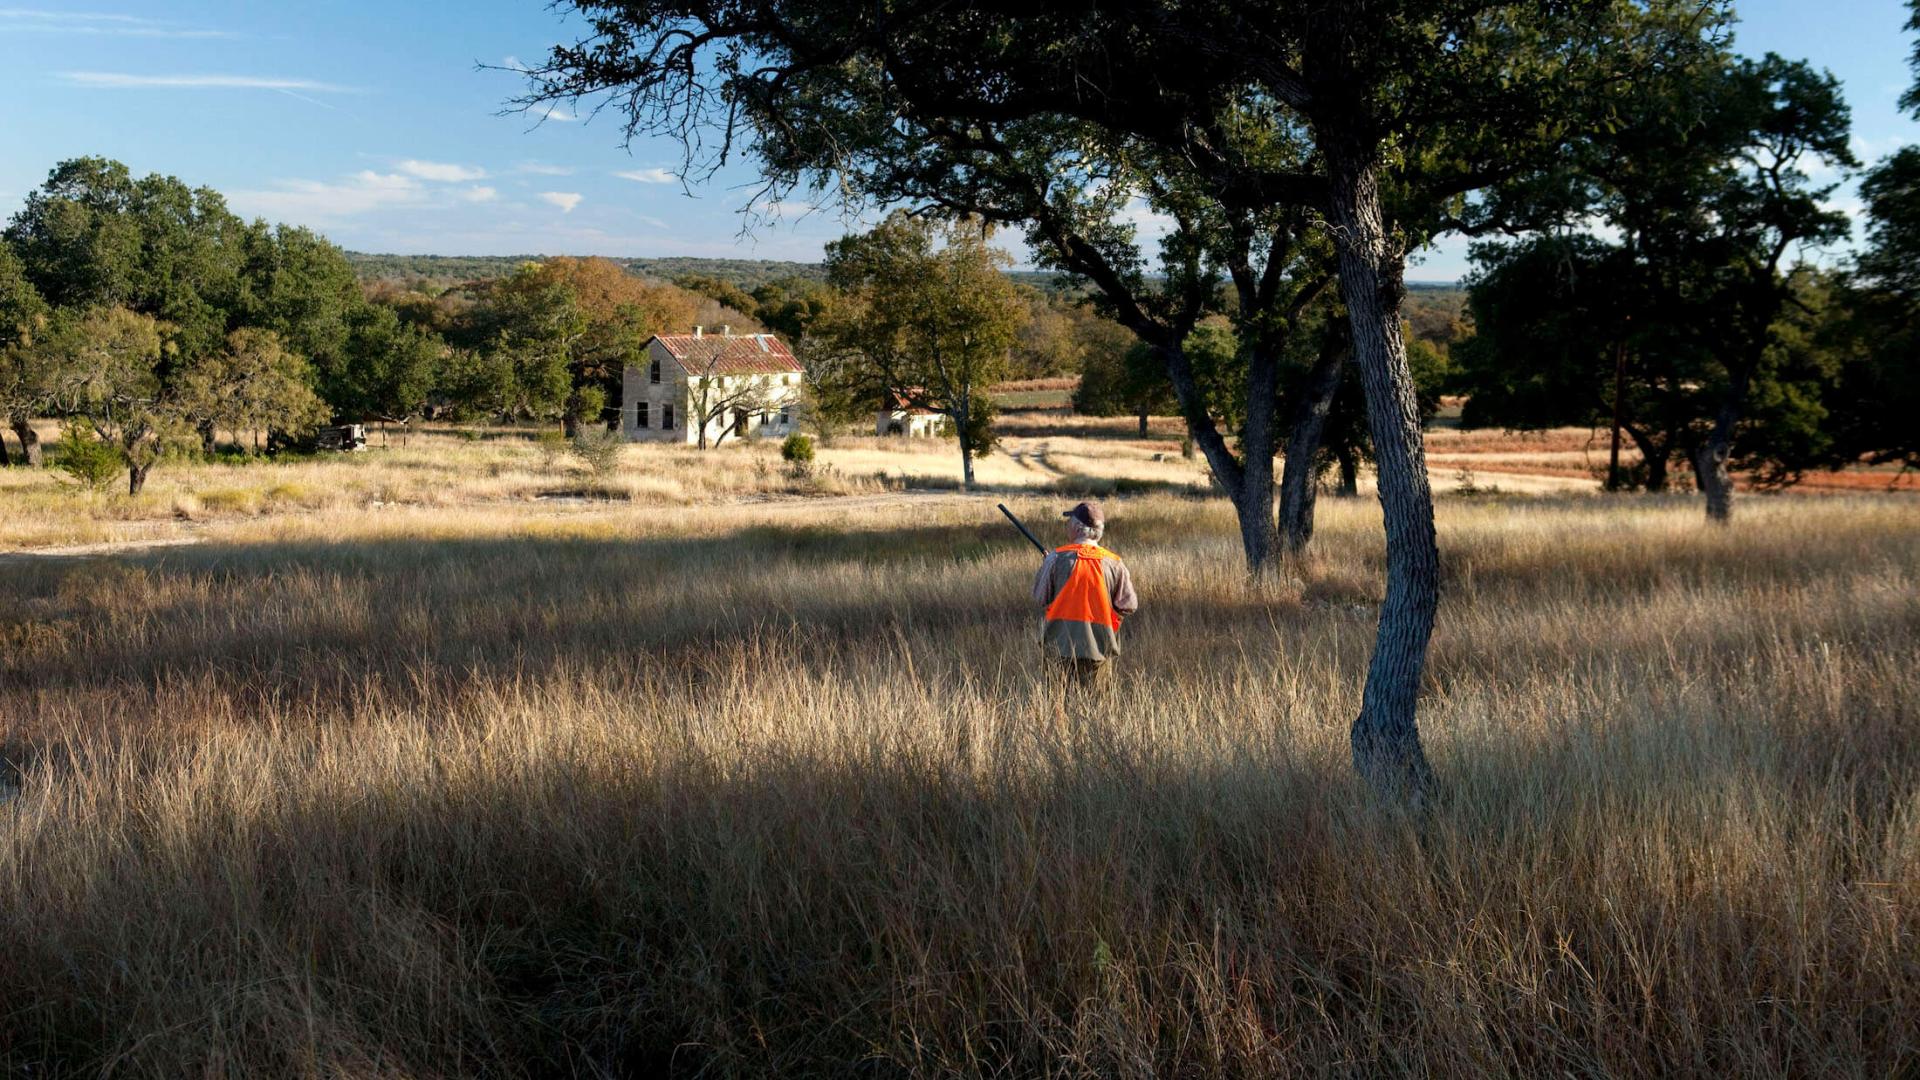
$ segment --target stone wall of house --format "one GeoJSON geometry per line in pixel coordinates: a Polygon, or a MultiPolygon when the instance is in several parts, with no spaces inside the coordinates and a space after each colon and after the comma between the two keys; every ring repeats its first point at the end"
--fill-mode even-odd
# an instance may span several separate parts
{"type": "Polygon", "coordinates": [[[684,372],[665,347],[656,340],[650,343],[647,363],[628,366],[623,373],[621,431],[631,441],[696,442],[687,414],[687,379],[684,372]]]}

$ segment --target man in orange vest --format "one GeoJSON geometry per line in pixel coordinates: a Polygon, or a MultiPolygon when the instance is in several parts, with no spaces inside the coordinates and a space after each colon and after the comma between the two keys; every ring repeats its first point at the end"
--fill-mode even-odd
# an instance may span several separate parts
{"type": "Polygon", "coordinates": [[[1082,688],[1093,687],[1107,660],[1120,652],[1118,633],[1122,619],[1133,614],[1139,606],[1129,570],[1116,554],[1098,545],[1104,534],[1104,516],[1098,505],[1084,501],[1063,514],[1071,542],[1046,555],[1033,585],[1033,598],[1045,611],[1040,641],[1059,665],[1061,674],[1082,688]]]}

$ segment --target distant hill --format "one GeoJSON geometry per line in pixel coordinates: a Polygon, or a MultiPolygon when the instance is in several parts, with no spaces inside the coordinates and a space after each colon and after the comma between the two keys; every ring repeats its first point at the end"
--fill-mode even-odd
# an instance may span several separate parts
{"type": "MultiPolygon", "coordinates": [[[[376,254],[349,251],[347,257],[362,281],[395,280],[425,280],[443,282],[485,280],[506,276],[523,263],[549,258],[545,255],[460,256],[376,254]]],[[[641,258],[615,258],[611,260],[640,275],[669,281],[688,274],[719,278],[749,291],[765,283],[786,278],[825,280],[823,264],[793,261],[683,257],[641,258]]],[[[1019,270],[1007,273],[1013,280],[1046,292],[1060,291],[1055,272],[1019,270]]]]}
{"type": "MultiPolygon", "coordinates": [[[[363,281],[422,279],[445,281],[483,280],[506,276],[523,263],[549,258],[544,254],[481,256],[400,255],[350,252],[346,255],[363,281]]],[[[748,289],[781,278],[797,277],[820,280],[825,278],[821,264],[791,261],[681,257],[661,258],[615,258],[611,260],[640,275],[670,280],[683,275],[696,274],[721,278],[748,289]]]]}
{"type": "MultiPolygon", "coordinates": [[[[544,260],[548,255],[456,256],[379,254],[348,251],[347,258],[363,281],[392,280],[425,280],[445,283],[491,279],[506,276],[524,262],[544,260]]],[[[794,261],[687,257],[611,258],[638,275],[669,281],[688,274],[718,278],[750,291],[765,283],[786,278],[825,280],[823,264],[794,261]]],[[[1409,300],[1416,306],[1450,308],[1456,315],[1464,299],[1464,290],[1455,282],[1407,282],[1409,300]]],[[[1013,270],[1007,275],[1016,282],[1049,293],[1079,294],[1084,288],[1063,283],[1055,271],[1013,270]]]]}

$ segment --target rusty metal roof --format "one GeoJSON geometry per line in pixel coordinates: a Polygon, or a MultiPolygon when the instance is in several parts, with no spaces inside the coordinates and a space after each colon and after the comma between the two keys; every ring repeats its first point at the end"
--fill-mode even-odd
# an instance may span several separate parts
{"type": "Polygon", "coordinates": [[[690,375],[739,375],[776,374],[802,371],[802,366],[782,341],[770,334],[739,335],[682,334],[678,335],[655,335],[657,339],[690,375]]]}

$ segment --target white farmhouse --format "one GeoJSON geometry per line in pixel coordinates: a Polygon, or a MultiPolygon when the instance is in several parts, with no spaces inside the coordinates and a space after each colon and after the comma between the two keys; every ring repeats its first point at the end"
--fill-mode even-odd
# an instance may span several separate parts
{"type": "Polygon", "coordinates": [[[732,335],[725,326],[715,335],[696,325],[691,334],[657,335],[647,342],[647,359],[623,372],[621,433],[630,441],[663,441],[697,445],[704,418],[708,445],[716,445],[729,437],[760,436],[783,437],[798,430],[803,369],[786,345],[770,334],[732,335]]]}

